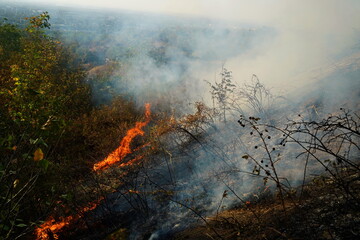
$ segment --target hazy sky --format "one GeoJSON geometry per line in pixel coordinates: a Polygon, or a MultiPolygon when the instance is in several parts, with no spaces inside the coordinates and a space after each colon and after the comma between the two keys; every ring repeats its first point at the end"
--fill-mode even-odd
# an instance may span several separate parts
{"type": "Polygon", "coordinates": [[[267,25],[276,24],[288,24],[303,25],[305,24],[316,27],[319,25],[329,24],[335,26],[340,25],[345,21],[352,18],[353,22],[359,20],[360,12],[360,0],[14,0],[20,2],[38,2],[68,6],[99,7],[115,9],[114,8],[156,12],[188,14],[211,17],[262,23],[267,23],[267,25]],[[297,22],[300,16],[301,22],[297,22]]]}
{"type": "Polygon", "coordinates": [[[265,50],[259,46],[250,53],[247,59],[229,60],[229,64],[232,69],[238,69],[239,78],[245,78],[253,73],[261,74],[273,83],[277,82],[281,83],[280,79],[287,79],[291,73],[304,71],[312,68],[331,63],[335,57],[359,42],[360,30],[360,0],[13,0],[15,1],[38,2],[68,6],[80,5],[84,7],[107,8],[116,9],[114,8],[151,12],[189,14],[214,18],[218,18],[258,24],[274,28],[279,36],[265,50]]]}
{"type": "Polygon", "coordinates": [[[157,12],[176,13],[200,15],[231,18],[243,16],[246,18],[251,16],[260,15],[264,15],[268,9],[269,5],[279,1],[273,0],[199,0],[17,0],[17,1],[52,3],[69,6],[70,5],[78,5],[86,7],[103,7],[135,10],[157,12]]]}

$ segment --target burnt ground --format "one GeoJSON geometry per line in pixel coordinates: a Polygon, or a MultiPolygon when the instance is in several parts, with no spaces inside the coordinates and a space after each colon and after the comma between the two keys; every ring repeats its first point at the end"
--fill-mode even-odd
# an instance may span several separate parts
{"type": "Polygon", "coordinates": [[[359,171],[351,172],[339,182],[329,177],[319,176],[305,186],[296,189],[297,194],[283,198],[285,209],[280,198],[275,196],[269,196],[256,202],[252,202],[247,205],[220,213],[216,216],[207,218],[207,224],[192,227],[177,233],[171,238],[177,240],[194,239],[201,240],[224,239],[295,239],[360,239],[360,207],[359,203],[360,197],[360,175],[359,171]],[[342,186],[344,186],[349,189],[352,196],[346,193],[342,186]],[[302,191],[302,195],[298,194],[302,191]]]}

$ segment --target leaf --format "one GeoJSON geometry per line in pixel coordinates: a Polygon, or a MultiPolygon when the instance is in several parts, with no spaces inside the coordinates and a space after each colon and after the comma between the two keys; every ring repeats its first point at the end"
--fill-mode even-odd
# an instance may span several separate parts
{"type": "Polygon", "coordinates": [[[42,167],[46,172],[47,170],[49,165],[49,161],[45,159],[41,159],[43,160],[39,161],[39,166],[42,167]]]}
{"type": "Polygon", "coordinates": [[[38,148],[34,153],[34,161],[38,161],[43,160],[44,156],[43,151],[42,152],[41,148],[38,148]]]}
{"type": "Polygon", "coordinates": [[[13,187],[16,188],[19,182],[19,179],[16,179],[13,183],[13,187]]]}
{"type": "Polygon", "coordinates": [[[31,155],[27,153],[23,154],[22,153],[22,158],[27,159],[31,159],[31,155]]]}
{"type": "Polygon", "coordinates": [[[37,145],[42,145],[46,147],[48,147],[48,146],[44,140],[40,137],[41,138],[38,138],[34,140],[35,139],[30,139],[30,144],[36,145],[39,144],[37,145]]]}
{"type": "Polygon", "coordinates": [[[27,227],[27,225],[22,223],[15,225],[18,227],[27,227]]]}
{"type": "Polygon", "coordinates": [[[10,229],[9,226],[2,224],[0,224],[0,229],[5,230],[3,231],[8,231],[10,229]]]}

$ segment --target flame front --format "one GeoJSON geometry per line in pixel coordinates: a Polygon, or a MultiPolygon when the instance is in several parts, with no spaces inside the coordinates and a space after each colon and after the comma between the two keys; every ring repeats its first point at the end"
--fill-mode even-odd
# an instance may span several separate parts
{"type": "Polygon", "coordinates": [[[101,198],[95,202],[91,203],[89,206],[85,207],[79,211],[81,214],[73,216],[61,217],[60,216],[60,221],[56,222],[54,218],[52,217],[51,217],[37,228],[36,227],[35,232],[37,237],[36,240],[41,240],[58,239],[58,237],[57,232],[58,232],[64,227],[81,218],[83,213],[90,211],[96,208],[100,202],[103,198],[104,197],[101,198]]]}
{"type": "MultiPolygon", "coordinates": [[[[119,147],[105,158],[104,160],[94,165],[93,168],[96,171],[107,168],[111,165],[122,160],[124,157],[133,152],[130,147],[131,142],[136,136],[140,135],[144,135],[144,131],[141,129],[149,123],[151,114],[150,109],[150,105],[148,102],[145,106],[145,121],[141,122],[136,122],[135,127],[127,131],[126,136],[122,140],[119,147]]],[[[81,218],[83,213],[90,211],[96,208],[101,200],[104,198],[100,198],[99,200],[80,210],[80,214],[72,216],[62,217],[58,222],[52,217],[51,217],[37,228],[35,230],[37,240],[41,240],[58,239],[59,237],[57,233],[64,227],[69,225],[81,218]]],[[[138,156],[133,159],[125,163],[120,164],[120,167],[124,167],[135,163],[143,158],[143,156],[138,156]]],[[[149,144],[146,144],[134,150],[136,151],[143,147],[147,146],[149,144]]],[[[132,191],[132,190],[128,193],[137,193],[137,191],[132,191]]]]}
{"type": "Polygon", "coordinates": [[[51,217],[38,228],[35,229],[35,230],[37,237],[38,240],[42,239],[43,240],[51,239],[50,235],[52,235],[53,240],[54,239],[58,239],[58,235],[56,233],[65,226],[70,224],[70,223],[73,219],[72,215],[67,217],[63,218],[62,217],[60,222],[56,222],[54,218],[52,217],[51,217]]]}
{"type": "Polygon", "coordinates": [[[141,129],[144,127],[149,123],[150,119],[150,105],[148,102],[145,106],[146,109],[145,114],[145,121],[141,122],[136,122],[136,123],[135,127],[129,130],[128,130],[126,135],[122,140],[119,147],[111,153],[102,161],[98,163],[93,166],[94,171],[96,171],[108,168],[109,166],[122,160],[126,156],[132,152],[130,145],[132,141],[136,136],[140,135],[144,135],[144,131],[141,129]]]}

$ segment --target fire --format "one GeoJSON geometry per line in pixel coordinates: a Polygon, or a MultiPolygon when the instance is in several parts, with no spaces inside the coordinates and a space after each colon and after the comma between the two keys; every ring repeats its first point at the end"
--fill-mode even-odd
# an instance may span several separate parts
{"type": "MultiPolygon", "coordinates": [[[[62,228],[71,224],[82,217],[83,216],[79,214],[74,216],[60,217],[60,221],[56,222],[56,220],[52,217],[51,217],[37,228],[35,229],[36,239],[39,240],[44,240],[57,239],[59,238],[57,234],[62,228]]],[[[84,213],[92,210],[95,209],[104,198],[102,196],[100,199],[81,209],[79,212],[83,214],[84,213]]]]}
{"type": "Polygon", "coordinates": [[[89,204],[91,205],[89,206],[85,207],[80,211],[83,213],[94,210],[98,205],[101,200],[103,200],[103,197],[101,197],[97,202],[89,204]]]}
{"type": "MultiPolygon", "coordinates": [[[[149,123],[151,114],[150,109],[150,105],[148,102],[145,106],[145,121],[141,122],[136,122],[135,127],[127,131],[126,136],[122,140],[119,147],[111,153],[102,161],[94,165],[93,168],[96,171],[108,168],[109,166],[122,160],[123,158],[134,151],[130,147],[131,142],[136,136],[140,135],[144,135],[144,131],[142,129],[149,123]]],[[[57,234],[62,228],[71,224],[81,218],[83,213],[90,211],[96,208],[101,200],[104,198],[100,198],[99,200],[80,210],[80,214],[74,216],[62,217],[58,222],[52,217],[35,229],[37,240],[41,240],[58,239],[59,237],[57,234]]],[[[132,165],[144,157],[140,155],[125,163],[121,163],[119,167],[124,167],[132,165]]],[[[147,146],[149,144],[146,144],[134,150],[135,151],[147,146]]],[[[130,190],[129,193],[139,193],[134,190],[130,190]]]]}
{"type": "Polygon", "coordinates": [[[56,223],[55,219],[52,217],[51,217],[38,228],[35,229],[35,232],[38,240],[42,239],[43,240],[51,239],[50,235],[51,236],[52,234],[52,238],[57,239],[58,239],[58,235],[56,233],[65,226],[70,224],[70,223],[73,219],[73,217],[71,216],[67,216],[69,217],[61,218],[61,221],[56,223]]]}
{"type": "Polygon", "coordinates": [[[131,190],[131,188],[128,192],[128,193],[135,194],[139,194],[140,192],[136,190],[131,190]]]}
{"type": "Polygon", "coordinates": [[[141,129],[144,127],[149,123],[150,119],[150,105],[148,102],[145,106],[146,109],[145,114],[145,121],[141,122],[136,122],[136,123],[135,127],[127,131],[127,133],[120,143],[120,146],[106,157],[102,162],[96,163],[93,167],[94,171],[96,171],[108,168],[111,165],[120,161],[124,159],[124,157],[133,152],[130,147],[130,145],[132,141],[136,136],[140,135],[144,135],[144,131],[141,129]]]}

